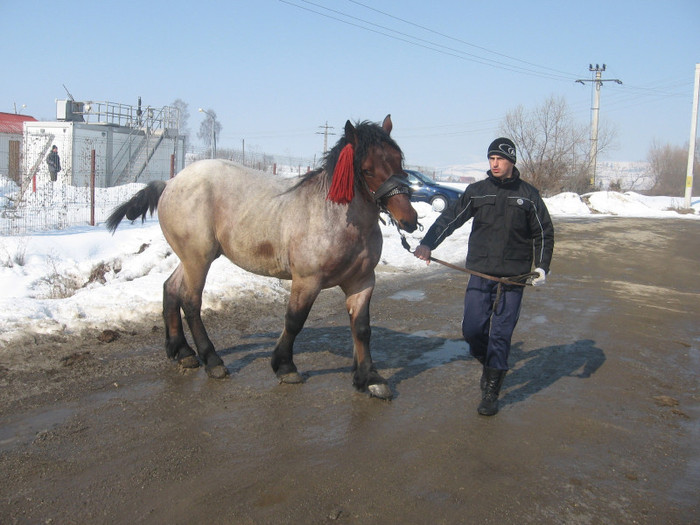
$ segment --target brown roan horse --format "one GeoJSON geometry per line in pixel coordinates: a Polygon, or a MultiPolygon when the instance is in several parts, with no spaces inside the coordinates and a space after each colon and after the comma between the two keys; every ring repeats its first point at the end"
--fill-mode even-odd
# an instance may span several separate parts
{"type": "Polygon", "coordinates": [[[417,215],[411,204],[401,150],[390,136],[392,124],[388,115],[380,126],[369,122],[346,123],[343,138],[323,157],[323,167],[296,179],[287,179],[253,170],[222,160],[202,160],[189,165],[172,180],[151,182],[128,201],[115,208],[106,224],[113,233],[123,218],[134,220],[156,210],[164,236],[181,262],[164,284],[163,313],[166,331],[166,354],[185,368],[199,367],[199,361],[184,335],[181,310],[185,316],[200,359],[210,377],[223,378],[229,374],[207,334],[201,316],[202,294],[207,274],[213,261],[222,254],[242,268],[254,273],[293,281],[283,329],[272,354],[271,366],[282,383],[300,383],[302,379],[293,361],[293,344],[321,290],[339,285],[345,294],[353,342],[353,384],[359,390],[384,399],[392,398],[391,390],[373,364],[370,352],[370,300],[375,284],[375,268],[381,255],[382,235],[378,222],[380,211],[387,211],[399,227],[409,232],[417,229],[417,215]]]}

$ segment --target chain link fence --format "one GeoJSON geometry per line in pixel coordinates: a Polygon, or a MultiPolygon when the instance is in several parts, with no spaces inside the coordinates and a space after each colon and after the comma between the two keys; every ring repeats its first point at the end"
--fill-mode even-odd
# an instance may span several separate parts
{"type": "MultiPolygon", "coordinates": [[[[70,177],[59,175],[58,180],[53,183],[47,175],[45,166],[41,167],[34,176],[22,176],[16,180],[0,172],[0,235],[7,236],[63,229],[75,226],[97,226],[104,222],[115,206],[131,198],[136,191],[143,187],[143,183],[131,183],[107,188],[90,186],[90,162],[75,164],[69,168],[72,172],[70,177]],[[70,180],[85,181],[79,186],[70,184],[70,180]]],[[[301,175],[314,168],[315,159],[268,154],[230,149],[217,150],[217,158],[227,159],[252,168],[285,177],[301,175]]],[[[191,147],[185,158],[185,165],[210,157],[210,151],[191,147]]]]}
{"type": "Polygon", "coordinates": [[[34,181],[24,188],[0,174],[0,235],[20,235],[43,231],[58,230],[81,225],[97,225],[105,220],[115,206],[131,197],[143,184],[133,183],[112,188],[103,188],[77,187],[60,182],[34,181]]]}

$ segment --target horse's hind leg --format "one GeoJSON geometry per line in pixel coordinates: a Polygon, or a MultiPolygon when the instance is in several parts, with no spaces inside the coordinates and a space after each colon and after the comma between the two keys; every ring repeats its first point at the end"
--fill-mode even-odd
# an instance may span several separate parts
{"type": "Polygon", "coordinates": [[[298,279],[293,279],[290,297],[286,312],[284,329],[276,344],[271,361],[271,366],[281,383],[301,383],[303,380],[293,361],[293,345],[296,337],[303,327],[313,304],[321,289],[317,282],[305,281],[298,279]]]}
{"type": "Polygon", "coordinates": [[[359,391],[369,391],[370,395],[383,399],[391,399],[393,395],[385,379],[378,373],[371,358],[370,345],[371,330],[369,309],[371,297],[374,287],[374,275],[370,279],[351,285],[341,286],[346,295],[346,305],[350,318],[350,323],[354,346],[353,351],[353,384],[359,391]]]}
{"type": "Polygon", "coordinates": [[[201,318],[202,293],[209,265],[202,268],[187,268],[181,263],[165,285],[164,304],[164,314],[168,331],[168,355],[174,353],[180,363],[181,355],[188,363],[194,357],[194,353],[185,340],[179,309],[182,308],[200,358],[204,362],[208,376],[219,379],[225,377],[228,373],[222,360],[215,351],[213,344],[209,338],[201,318]]]}
{"type": "Polygon", "coordinates": [[[209,338],[201,317],[202,294],[206,278],[211,262],[205,265],[185,266],[183,282],[179,294],[183,311],[200,358],[204,363],[207,374],[212,378],[221,379],[227,376],[228,372],[224,365],[223,361],[216,352],[213,344],[209,338]]]}
{"type": "Polygon", "coordinates": [[[166,333],[166,354],[168,358],[175,360],[184,368],[195,368],[199,366],[199,362],[194,351],[188,344],[184,333],[181,315],[181,305],[179,295],[179,291],[182,284],[183,268],[181,263],[165,282],[163,288],[163,315],[166,333]]]}

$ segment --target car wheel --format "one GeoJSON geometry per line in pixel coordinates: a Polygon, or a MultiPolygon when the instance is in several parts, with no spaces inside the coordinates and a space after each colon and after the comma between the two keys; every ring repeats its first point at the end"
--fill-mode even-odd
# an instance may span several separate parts
{"type": "Polygon", "coordinates": [[[445,197],[441,195],[436,195],[431,201],[432,209],[437,212],[441,212],[445,209],[447,205],[447,201],[445,197]]]}

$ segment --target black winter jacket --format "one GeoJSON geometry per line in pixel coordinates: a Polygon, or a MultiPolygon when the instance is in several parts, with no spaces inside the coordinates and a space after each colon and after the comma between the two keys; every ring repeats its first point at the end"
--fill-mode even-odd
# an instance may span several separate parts
{"type": "Polygon", "coordinates": [[[451,206],[445,209],[428,231],[421,243],[433,250],[456,229],[473,217],[474,221],[469,239],[466,267],[475,271],[499,277],[513,276],[531,272],[533,264],[549,273],[554,243],[553,226],[547,209],[537,189],[530,184],[520,179],[519,171],[514,167],[512,177],[503,181],[493,176],[490,170],[486,179],[469,185],[460,199],[451,206]]]}
{"type": "Polygon", "coordinates": [[[46,161],[48,165],[49,171],[56,173],[61,171],[60,157],[57,152],[51,151],[48,155],[46,161]]]}

